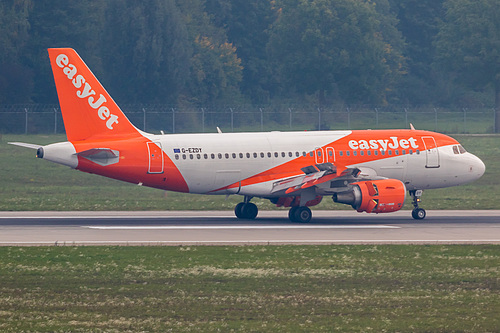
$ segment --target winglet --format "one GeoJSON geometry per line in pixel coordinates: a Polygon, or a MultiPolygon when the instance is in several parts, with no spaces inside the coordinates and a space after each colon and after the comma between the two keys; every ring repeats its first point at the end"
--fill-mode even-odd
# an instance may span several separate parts
{"type": "Polygon", "coordinates": [[[102,139],[110,137],[118,138],[123,136],[140,135],[138,130],[134,127],[77,53],[72,48],[52,48],[48,50],[62,114],[67,136],[69,141],[77,141],[89,139],[102,139]]]}

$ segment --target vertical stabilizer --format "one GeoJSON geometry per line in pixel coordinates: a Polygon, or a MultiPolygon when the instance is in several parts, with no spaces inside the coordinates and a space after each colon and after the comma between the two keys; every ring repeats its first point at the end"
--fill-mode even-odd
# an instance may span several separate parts
{"type": "Polygon", "coordinates": [[[118,106],[90,70],[76,52],[70,48],[53,48],[48,50],[62,114],[67,136],[69,141],[78,141],[90,139],[108,139],[112,137],[117,138],[140,135],[138,130],[132,125],[118,106]]]}

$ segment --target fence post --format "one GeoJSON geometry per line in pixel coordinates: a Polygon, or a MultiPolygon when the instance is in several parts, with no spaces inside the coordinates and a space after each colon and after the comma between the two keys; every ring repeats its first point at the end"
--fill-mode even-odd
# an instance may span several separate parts
{"type": "Polygon", "coordinates": [[[318,109],[318,131],[321,131],[321,110],[318,106],[317,111],[318,109]]]}
{"type": "Polygon", "coordinates": [[[406,108],[404,108],[405,114],[405,128],[408,128],[408,109],[406,108]]]}
{"type": "Polygon", "coordinates": [[[172,112],[172,132],[174,135],[175,131],[175,108],[171,108],[172,112]]]}
{"type": "Polygon", "coordinates": [[[466,108],[463,108],[464,120],[464,133],[463,131],[464,135],[467,131],[466,130],[466,108]]]}
{"type": "Polygon", "coordinates": [[[435,116],[435,129],[434,129],[437,133],[438,127],[438,113],[437,108],[434,108],[435,116]]]}
{"type": "Polygon", "coordinates": [[[142,108],[143,112],[143,129],[146,133],[146,112],[145,108],[142,108]]]}
{"type": "Polygon", "coordinates": [[[234,132],[234,112],[232,108],[229,108],[231,113],[231,132],[234,132]]]}
{"type": "Polygon", "coordinates": [[[376,118],[376,129],[380,128],[379,127],[379,115],[378,108],[375,108],[376,118]]]}
{"type": "Polygon", "coordinates": [[[201,108],[202,114],[202,133],[206,132],[205,131],[205,112],[204,108],[201,108]]]}
{"type": "Polygon", "coordinates": [[[288,108],[289,112],[289,125],[291,131],[292,129],[292,109],[290,108],[288,108]]]}
{"type": "Polygon", "coordinates": [[[54,134],[57,134],[57,110],[56,108],[52,108],[54,109],[54,134]]]}
{"type": "Polygon", "coordinates": [[[259,108],[260,112],[260,118],[261,132],[263,132],[263,112],[262,108],[259,108]]]}
{"type": "Polygon", "coordinates": [[[25,134],[28,134],[28,111],[26,107],[25,110],[25,134]]]}
{"type": "Polygon", "coordinates": [[[346,108],[347,114],[347,120],[348,122],[347,126],[350,131],[351,128],[350,109],[349,107],[346,108]]]}

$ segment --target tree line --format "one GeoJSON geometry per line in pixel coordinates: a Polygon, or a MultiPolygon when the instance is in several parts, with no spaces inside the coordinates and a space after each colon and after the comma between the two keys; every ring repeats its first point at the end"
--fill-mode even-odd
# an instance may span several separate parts
{"type": "Polygon", "coordinates": [[[46,49],[50,47],[72,47],[78,52],[119,103],[159,103],[175,105],[219,105],[233,103],[261,105],[276,103],[331,105],[341,104],[466,106],[482,105],[500,108],[500,7],[497,0],[171,0],[135,1],[131,0],[3,0],[0,4],[0,104],[25,103],[53,103],[57,101],[46,49]]]}

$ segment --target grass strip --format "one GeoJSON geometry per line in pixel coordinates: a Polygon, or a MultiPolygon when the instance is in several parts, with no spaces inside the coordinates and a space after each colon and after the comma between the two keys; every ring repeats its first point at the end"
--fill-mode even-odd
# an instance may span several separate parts
{"type": "Polygon", "coordinates": [[[0,331],[5,332],[102,332],[219,332],[277,331],[298,332],[368,332],[495,332],[500,326],[500,247],[493,245],[460,246],[454,245],[419,246],[391,245],[363,246],[338,246],[149,247],[0,247],[0,331]]]}

